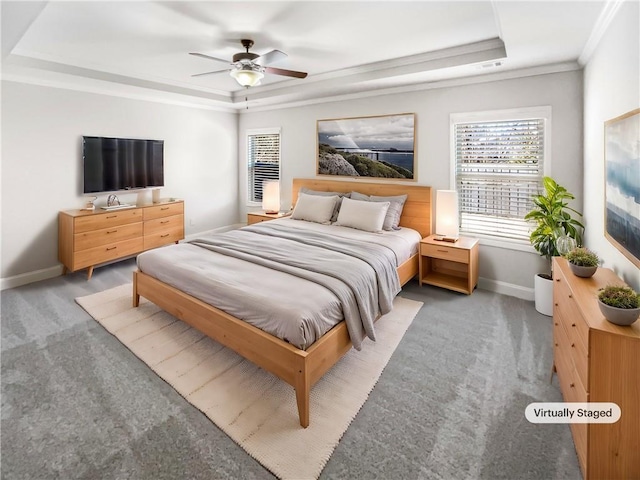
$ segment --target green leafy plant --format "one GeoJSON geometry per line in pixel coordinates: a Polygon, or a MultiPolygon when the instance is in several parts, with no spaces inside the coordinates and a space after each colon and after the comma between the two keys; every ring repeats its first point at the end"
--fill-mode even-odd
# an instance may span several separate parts
{"type": "Polygon", "coordinates": [[[581,222],[573,218],[571,212],[581,217],[581,213],[568,206],[568,201],[576,198],[550,177],[543,177],[544,193],[533,196],[534,208],[524,216],[525,220],[535,223],[535,228],[530,235],[530,241],[532,245],[541,255],[546,257],[550,265],[552,256],[558,256],[557,242],[560,237],[565,236],[573,238],[579,247],[582,243],[582,233],[585,227],[581,222]]]}
{"type": "Polygon", "coordinates": [[[625,286],[609,285],[600,289],[598,295],[599,300],[605,304],[614,307],[625,309],[634,309],[640,307],[640,294],[636,293],[632,288],[625,286]]]}
{"type": "Polygon", "coordinates": [[[572,250],[565,255],[565,258],[571,263],[577,266],[590,267],[595,267],[600,265],[601,261],[598,255],[594,252],[584,247],[577,247],[572,250]]]}

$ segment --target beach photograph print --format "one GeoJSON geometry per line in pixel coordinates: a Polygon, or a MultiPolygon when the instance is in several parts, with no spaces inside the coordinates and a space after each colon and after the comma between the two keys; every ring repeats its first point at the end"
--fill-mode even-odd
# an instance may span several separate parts
{"type": "Polygon", "coordinates": [[[640,267],[640,108],[605,123],[605,235],[609,241],[637,266],[640,267]]]}
{"type": "Polygon", "coordinates": [[[415,114],[398,114],[381,116],[324,120],[317,120],[318,154],[317,174],[322,175],[400,179],[414,179],[415,165],[415,114]]]}

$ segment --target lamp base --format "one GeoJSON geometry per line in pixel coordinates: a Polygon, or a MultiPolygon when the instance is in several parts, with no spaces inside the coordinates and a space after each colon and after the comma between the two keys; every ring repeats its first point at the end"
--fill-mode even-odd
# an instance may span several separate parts
{"type": "Polygon", "coordinates": [[[445,236],[441,236],[439,237],[435,237],[434,240],[446,242],[453,243],[457,242],[459,239],[458,237],[451,237],[445,236]]]}

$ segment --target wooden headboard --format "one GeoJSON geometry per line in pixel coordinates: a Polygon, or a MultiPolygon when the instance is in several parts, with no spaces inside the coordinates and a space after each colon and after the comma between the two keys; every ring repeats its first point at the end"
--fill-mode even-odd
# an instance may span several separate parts
{"type": "Polygon", "coordinates": [[[416,230],[424,237],[431,235],[432,200],[431,187],[412,184],[392,183],[379,183],[364,181],[351,181],[316,179],[308,179],[294,178],[292,189],[292,204],[296,203],[300,188],[305,187],[309,189],[320,191],[330,191],[343,193],[355,191],[368,195],[385,196],[408,195],[400,220],[400,225],[416,230]]]}

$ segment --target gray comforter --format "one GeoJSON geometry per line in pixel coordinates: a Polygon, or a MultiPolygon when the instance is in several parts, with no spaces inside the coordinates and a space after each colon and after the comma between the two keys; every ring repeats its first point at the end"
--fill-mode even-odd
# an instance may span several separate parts
{"type": "Polygon", "coordinates": [[[387,247],[375,243],[352,239],[340,238],[321,232],[303,231],[273,222],[265,222],[226,233],[194,240],[190,243],[219,253],[255,263],[318,283],[328,289],[340,300],[349,334],[354,347],[359,350],[365,335],[375,341],[374,321],[378,315],[388,313],[392,308],[393,300],[401,289],[397,273],[395,253],[387,247]]]}

